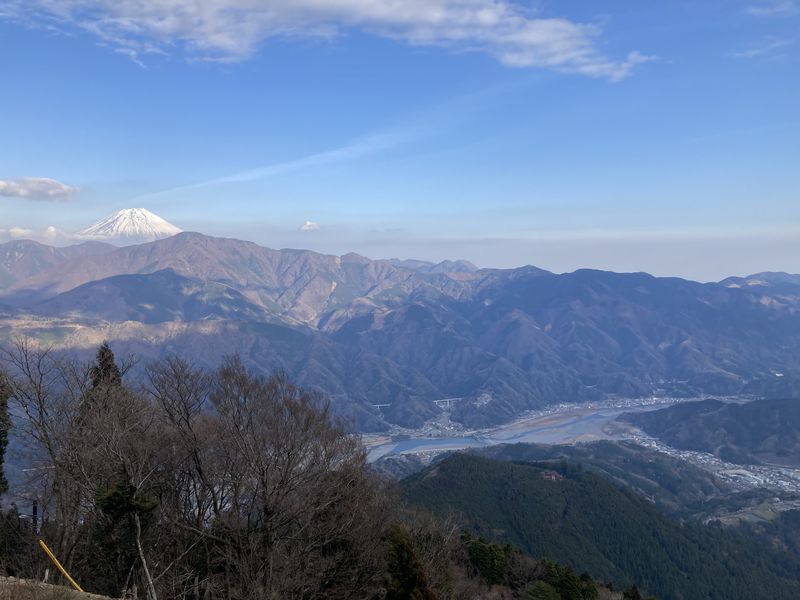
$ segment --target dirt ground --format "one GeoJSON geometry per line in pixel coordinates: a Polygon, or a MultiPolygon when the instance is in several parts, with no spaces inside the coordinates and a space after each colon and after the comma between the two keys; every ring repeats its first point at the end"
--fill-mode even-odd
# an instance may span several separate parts
{"type": "Polygon", "coordinates": [[[66,587],[44,584],[34,581],[11,578],[0,577],[0,600],[112,600],[104,596],[76,592],[66,587]]]}

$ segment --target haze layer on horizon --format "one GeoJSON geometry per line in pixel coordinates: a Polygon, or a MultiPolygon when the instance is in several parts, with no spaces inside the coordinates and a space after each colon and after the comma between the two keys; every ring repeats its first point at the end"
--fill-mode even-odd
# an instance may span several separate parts
{"type": "Polygon", "coordinates": [[[307,0],[251,2],[241,0],[112,2],[108,0],[13,1],[0,5],[0,47],[4,76],[0,107],[4,122],[0,158],[0,241],[26,237],[60,245],[71,242],[71,234],[123,207],[143,206],[187,230],[248,239],[272,247],[298,247],[339,254],[354,251],[373,258],[466,259],[488,268],[534,264],[557,272],[589,267],[711,280],[765,270],[800,272],[800,43],[800,2],[789,0],[724,0],[654,3],[532,2],[505,0],[410,0],[400,3],[307,0]]]}

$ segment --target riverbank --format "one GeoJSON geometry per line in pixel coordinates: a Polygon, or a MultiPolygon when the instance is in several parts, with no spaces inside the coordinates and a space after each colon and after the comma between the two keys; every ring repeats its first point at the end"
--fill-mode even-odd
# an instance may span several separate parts
{"type": "MultiPolygon", "coordinates": [[[[560,404],[536,411],[531,411],[508,423],[497,427],[479,430],[468,430],[459,424],[450,422],[446,413],[417,430],[398,429],[389,434],[362,437],[368,452],[368,460],[372,462],[386,456],[402,454],[425,454],[511,443],[569,444],[609,439],[616,440],[627,439],[631,436],[625,429],[610,426],[623,412],[652,411],[679,403],[709,399],[705,396],[692,398],[655,397],[630,399],[613,399],[587,404],[560,404]]],[[[729,401],[742,401],[742,398],[720,398],[729,401]]]]}

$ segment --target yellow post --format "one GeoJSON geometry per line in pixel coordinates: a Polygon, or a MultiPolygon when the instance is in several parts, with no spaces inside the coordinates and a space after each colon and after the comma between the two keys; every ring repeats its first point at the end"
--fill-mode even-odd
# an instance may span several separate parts
{"type": "Polygon", "coordinates": [[[68,573],[45,543],[43,540],[39,540],[39,544],[42,549],[50,559],[53,563],[69,582],[73,586],[75,590],[79,592],[83,592],[82,588],[78,585],[68,573]]]}

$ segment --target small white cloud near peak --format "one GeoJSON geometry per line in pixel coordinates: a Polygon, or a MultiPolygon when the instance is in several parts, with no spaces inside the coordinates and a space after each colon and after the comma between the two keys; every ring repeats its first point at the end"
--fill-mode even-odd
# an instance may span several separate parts
{"type": "Polygon", "coordinates": [[[65,199],[77,191],[76,187],[70,186],[50,178],[28,177],[16,179],[0,179],[0,196],[13,197],[41,201],[55,201],[65,199]]]}
{"type": "Polygon", "coordinates": [[[65,236],[61,231],[54,226],[51,225],[46,228],[43,233],[43,238],[50,240],[54,240],[65,236]]]}
{"type": "Polygon", "coordinates": [[[299,227],[300,231],[310,232],[311,231],[317,231],[321,228],[318,222],[307,220],[299,227]]]}

